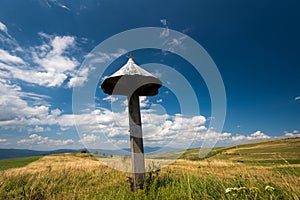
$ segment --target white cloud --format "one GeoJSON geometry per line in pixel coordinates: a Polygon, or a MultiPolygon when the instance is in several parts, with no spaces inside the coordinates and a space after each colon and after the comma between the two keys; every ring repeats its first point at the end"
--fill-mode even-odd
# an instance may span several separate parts
{"type": "MultiPolygon", "coordinates": [[[[60,113],[59,109],[51,110],[50,107],[44,102],[44,98],[47,98],[47,96],[40,95],[32,93],[23,92],[21,87],[6,80],[0,78],[0,113],[0,128],[11,128],[31,126],[56,124],[56,118],[60,113]],[[31,101],[32,99],[34,103],[31,105],[27,102],[31,101]]],[[[41,130],[40,128],[37,129],[41,130]]]]}
{"type": "Polygon", "coordinates": [[[101,63],[109,61],[113,61],[115,59],[128,52],[124,49],[119,48],[116,52],[102,52],[90,53],[85,56],[85,58],[90,59],[91,63],[101,63]]]}
{"type": "Polygon", "coordinates": [[[63,4],[55,0],[51,0],[56,3],[56,5],[66,10],[70,11],[70,8],[63,4]]]}
{"type": "Polygon", "coordinates": [[[102,99],[102,100],[112,103],[118,101],[118,98],[111,95],[110,95],[106,97],[102,99]]]}
{"type": "MultiPolygon", "coordinates": [[[[185,48],[184,45],[184,41],[186,38],[186,36],[181,36],[183,37],[173,38],[167,37],[163,44],[168,51],[173,52],[177,50],[175,49],[181,49],[181,50],[185,48]]],[[[164,54],[169,54],[165,51],[163,51],[164,54]]],[[[164,31],[161,34],[161,36],[164,32],[164,31]]]]}
{"type": "Polygon", "coordinates": [[[239,141],[247,139],[246,138],[246,136],[244,135],[235,135],[237,136],[233,136],[232,139],[234,141],[239,141]]]}
{"type": "Polygon", "coordinates": [[[66,10],[70,11],[70,8],[65,5],[58,0],[41,0],[39,1],[40,5],[50,8],[52,8],[52,6],[57,6],[66,10]]]}
{"type": "Polygon", "coordinates": [[[45,70],[49,72],[56,73],[60,73],[65,72],[69,70],[73,70],[79,63],[78,62],[74,57],[68,56],[66,54],[68,50],[73,48],[75,45],[75,37],[71,36],[56,36],[52,37],[48,44],[44,44],[40,46],[35,47],[36,51],[33,51],[33,58],[34,62],[38,64],[45,70]]]}
{"type": "MultiPolygon", "coordinates": [[[[150,145],[163,145],[173,141],[174,145],[185,145],[186,144],[191,142],[196,137],[197,133],[201,133],[207,129],[204,126],[206,119],[202,116],[186,117],[179,115],[172,116],[167,114],[158,114],[151,109],[141,111],[142,119],[142,124],[145,146],[150,145]],[[178,144],[174,144],[176,140],[178,144]]],[[[88,113],[73,115],[62,115],[56,119],[61,127],[66,127],[74,125],[74,117],[76,120],[77,126],[81,133],[82,133],[80,142],[86,144],[87,146],[92,145],[93,141],[97,140],[98,145],[105,144],[105,140],[100,139],[99,133],[106,136],[107,140],[121,140],[128,139],[129,135],[128,128],[129,130],[128,119],[128,111],[126,107],[122,112],[113,112],[107,109],[102,108],[88,113]]],[[[226,134],[222,137],[228,136],[226,134]]],[[[121,143],[125,145],[127,143],[121,143]]]]}
{"type": "Polygon", "coordinates": [[[82,139],[79,140],[79,142],[84,144],[91,143],[95,143],[98,139],[99,141],[99,136],[97,136],[94,134],[83,134],[82,139]]]}
{"type": "Polygon", "coordinates": [[[54,36],[43,33],[39,33],[39,34],[45,42],[42,45],[29,48],[24,50],[23,55],[29,60],[33,61],[34,64],[27,63],[21,58],[11,54],[8,52],[0,49],[0,60],[5,63],[0,63],[0,69],[8,71],[13,78],[18,79],[31,83],[48,87],[57,87],[62,85],[69,76],[70,81],[67,85],[70,87],[82,85],[86,81],[88,73],[88,69],[77,72],[77,67],[79,63],[76,58],[70,55],[71,52],[76,49],[76,38],[73,36],[54,36]]]}
{"type": "Polygon", "coordinates": [[[184,40],[185,38],[186,37],[182,37],[180,38],[173,38],[168,44],[172,47],[173,47],[177,46],[182,45],[183,38],[184,40]]]}
{"type": "Polygon", "coordinates": [[[50,87],[60,86],[64,82],[67,77],[68,76],[63,73],[47,72],[42,72],[34,70],[30,70],[28,69],[26,70],[15,67],[17,66],[13,66],[5,65],[0,63],[0,68],[4,69],[9,71],[13,78],[19,79],[26,82],[33,83],[39,85],[50,87]]]}
{"type": "Polygon", "coordinates": [[[300,132],[297,130],[292,130],[294,131],[290,132],[285,131],[284,133],[284,137],[288,137],[291,138],[296,137],[300,137],[300,132]]]}
{"type": "Polygon", "coordinates": [[[2,49],[0,49],[0,61],[7,63],[23,64],[25,64],[25,63],[22,58],[18,57],[14,55],[12,55],[6,51],[2,49]]]}
{"type": "MultiPolygon", "coordinates": [[[[78,70],[79,62],[72,54],[73,52],[78,50],[76,43],[76,37],[72,36],[63,36],[51,35],[41,32],[37,33],[42,41],[41,45],[30,47],[25,49],[18,46],[17,42],[14,41],[14,49],[10,51],[0,49],[0,68],[0,75],[3,77],[18,79],[26,82],[48,87],[59,87],[65,85],[70,88],[82,86],[87,81],[90,70],[94,69],[92,65],[95,63],[100,62],[111,61],[128,51],[119,48],[116,52],[97,53],[97,55],[89,54],[86,55],[91,64],[90,68],[88,67],[78,70]],[[22,50],[22,58],[9,52],[16,52],[16,48],[22,50]]],[[[0,34],[3,40],[10,39],[0,34]]]]}
{"type": "Polygon", "coordinates": [[[267,139],[271,138],[271,137],[265,134],[260,131],[255,131],[257,132],[252,133],[249,138],[252,140],[255,139],[267,139]]]}
{"type": "Polygon", "coordinates": [[[7,43],[14,44],[15,42],[14,38],[11,38],[13,37],[9,34],[8,29],[6,25],[0,21],[0,31],[4,33],[4,36],[0,35],[0,41],[5,41],[5,39],[7,43]],[[8,38],[5,38],[6,37],[8,38]]]}
{"type": "Polygon", "coordinates": [[[78,73],[74,76],[72,77],[68,83],[68,87],[77,87],[81,86],[86,82],[88,78],[89,68],[82,68],[84,69],[80,69],[78,73]]]}
{"type": "Polygon", "coordinates": [[[4,46],[8,45],[9,47],[13,47],[15,51],[22,51],[22,48],[20,47],[19,46],[15,39],[9,34],[8,29],[6,25],[4,23],[0,22],[0,45],[2,42],[2,46],[4,46]]]}
{"type": "Polygon", "coordinates": [[[295,101],[300,100],[300,96],[296,96],[298,97],[295,97],[295,101]]]}
{"type": "Polygon", "coordinates": [[[170,35],[169,30],[168,26],[167,28],[166,26],[160,34],[160,37],[168,37],[170,35]]]}
{"type": "Polygon", "coordinates": [[[8,32],[8,30],[6,26],[6,25],[1,22],[0,23],[0,30],[6,33],[8,32]]]}
{"type": "Polygon", "coordinates": [[[158,103],[162,103],[163,101],[161,98],[156,101],[158,103]]]}
{"type": "Polygon", "coordinates": [[[140,96],[139,99],[140,103],[140,107],[143,108],[147,107],[148,105],[149,107],[149,103],[150,103],[146,96],[140,96]]]}
{"type": "Polygon", "coordinates": [[[165,19],[161,19],[160,21],[164,27],[165,26],[167,25],[167,20],[165,19]]]}
{"type": "Polygon", "coordinates": [[[271,139],[271,136],[267,135],[264,133],[260,131],[257,131],[247,136],[245,135],[237,135],[232,137],[232,141],[239,141],[248,140],[246,141],[256,140],[271,139]]]}
{"type": "MultiPolygon", "coordinates": [[[[86,59],[89,59],[89,62],[93,64],[88,68],[87,67],[79,70],[79,71],[73,74],[69,81],[67,85],[69,87],[77,87],[81,86],[87,81],[88,77],[89,71],[94,69],[94,66],[91,66],[96,63],[100,63],[114,60],[128,51],[124,50],[125,49],[119,49],[115,52],[112,52],[108,53],[107,51],[106,53],[100,52],[95,53],[97,54],[90,53],[85,56],[86,59]]],[[[108,77],[105,77],[101,79],[103,80],[108,77]]]]}
{"type": "Polygon", "coordinates": [[[201,146],[203,141],[222,141],[230,139],[231,133],[225,132],[223,133],[219,133],[212,129],[207,130],[206,126],[205,128],[203,125],[199,131],[198,130],[197,141],[194,142],[194,146],[196,143],[196,146],[201,146]]]}
{"type": "Polygon", "coordinates": [[[44,128],[40,126],[35,126],[34,131],[37,132],[43,132],[44,130],[44,128]]]}
{"type": "Polygon", "coordinates": [[[168,23],[166,19],[161,19],[160,21],[162,24],[164,28],[162,32],[160,34],[161,39],[163,37],[168,37],[170,33],[169,34],[169,29],[167,25],[167,23],[168,23]]]}
{"type": "Polygon", "coordinates": [[[33,134],[29,136],[29,139],[24,139],[20,140],[17,142],[18,144],[33,145],[45,145],[49,147],[54,147],[66,145],[74,143],[75,142],[71,139],[62,140],[56,139],[58,140],[52,139],[47,138],[49,137],[45,137],[35,134],[33,134]]]}
{"type": "Polygon", "coordinates": [[[1,139],[0,137],[0,143],[8,142],[7,141],[7,139],[1,139]]]}

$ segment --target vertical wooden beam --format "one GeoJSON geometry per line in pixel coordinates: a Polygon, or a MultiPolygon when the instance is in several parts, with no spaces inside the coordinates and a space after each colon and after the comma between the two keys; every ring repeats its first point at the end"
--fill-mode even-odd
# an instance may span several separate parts
{"type": "Polygon", "coordinates": [[[139,188],[143,188],[143,187],[145,180],[145,170],[144,151],[143,144],[142,127],[141,120],[140,107],[139,98],[138,94],[134,93],[133,93],[131,97],[128,97],[129,118],[130,136],[131,154],[132,158],[132,162],[133,184],[133,190],[135,191],[139,188]]]}

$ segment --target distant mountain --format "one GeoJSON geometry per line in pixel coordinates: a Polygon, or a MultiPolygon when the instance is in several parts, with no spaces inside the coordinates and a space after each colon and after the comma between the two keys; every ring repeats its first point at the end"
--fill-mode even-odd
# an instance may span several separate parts
{"type": "Polygon", "coordinates": [[[33,156],[38,156],[54,154],[69,153],[73,153],[82,151],[82,150],[64,149],[55,150],[51,151],[42,151],[23,149],[0,149],[0,160],[7,159],[15,158],[19,158],[33,156]]]}
{"type": "MultiPolygon", "coordinates": [[[[158,153],[165,152],[178,151],[183,149],[178,149],[169,147],[165,148],[167,147],[151,147],[148,146],[144,147],[144,152],[147,154],[158,153]]],[[[129,153],[131,152],[130,148],[124,148],[123,150],[128,152],[129,153]]]]}
{"type": "MultiPolygon", "coordinates": [[[[122,148],[124,149],[115,150],[97,149],[89,149],[87,150],[91,153],[98,152],[98,154],[115,155],[130,155],[131,151],[131,149],[129,148],[122,148]]],[[[166,148],[158,147],[151,147],[147,146],[143,148],[145,149],[144,150],[145,154],[149,154],[165,152],[175,151],[179,151],[181,149],[169,148],[171,147],[166,148]]]]}
{"type": "MultiPolygon", "coordinates": [[[[81,152],[81,151],[85,150],[90,153],[92,154],[96,152],[100,155],[104,154],[107,155],[130,155],[130,148],[125,148],[123,149],[118,150],[98,149],[62,149],[47,151],[30,150],[26,149],[0,149],[0,160],[6,159],[17,158],[27,157],[34,156],[38,156],[54,154],[71,153],[81,152]]],[[[145,148],[144,146],[144,150],[146,154],[156,153],[170,151],[177,151],[178,149],[171,148],[151,147],[146,146],[145,148]]]]}

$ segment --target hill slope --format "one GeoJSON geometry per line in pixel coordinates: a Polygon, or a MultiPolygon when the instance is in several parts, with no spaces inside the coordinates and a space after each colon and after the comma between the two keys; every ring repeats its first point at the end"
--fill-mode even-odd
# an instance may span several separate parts
{"type": "MultiPolygon", "coordinates": [[[[215,148],[204,158],[208,159],[222,159],[232,161],[250,163],[281,163],[300,164],[300,137],[296,138],[289,138],[273,140],[268,140],[250,143],[234,146],[215,148]]],[[[199,155],[199,149],[190,149],[185,152],[180,158],[186,159],[193,160],[200,160],[199,155]]]]}
{"type": "MultiPolygon", "coordinates": [[[[255,166],[250,166],[240,163],[223,160],[224,161],[213,160],[210,165],[205,161],[197,161],[179,160],[157,172],[147,173],[147,180],[144,189],[136,192],[132,192],[130,186],[130,174],[117,170],[112,169],[98,161],[91,156],[86,154],[60,154],[45,156],[31,163],[24,167],[4,170],[0,172],[0,199],[143,199],[147,200],[158,199],[299,199],[300,193],[299,165],[293,165],[255,166]]],[[[119,158],[108,158],[114,160],[119,158]]]]}
{"type": "Polygon", "coordinates": [[[80,152],[81,150],[63,149],[56,150],[50,151],[40,151],[24,149],[0,149],[0,160],[7,159],[17,158],[21,158],[35,156],[40,156],[53,154],[70,153],[80,152]]]}

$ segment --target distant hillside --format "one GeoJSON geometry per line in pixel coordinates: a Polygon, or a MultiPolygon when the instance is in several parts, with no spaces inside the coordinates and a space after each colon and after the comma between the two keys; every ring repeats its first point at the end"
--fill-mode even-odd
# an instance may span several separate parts
{"type": "MultiPolygon", "coordinates": [[[[149,154],[149,158],[165,159],[176,158],[180,158],[190,160],[217,159],[222,159],[236,162],[269,164],[272,163],[281,163],[300,164],[300,137],[296,138],[289,138],[273,140],[266,140],[233,146],[229,146],[213,148],[207,155],[205,158],[200,158],[199,155],[200,148],[191,149],[184,151],[179,151],[175,149],[165,149],[169,152],[161,152],[161,147],[145,147],[145,153],[149,154]]],[[[39,151],[23,149],[0,149],[0,160],[2,159],[19,158],[33,156],[37,156],[53,154],[70,153],[79,152],[84,149],[75,150],[69,149],[62,149],[51,151],[39,151]]],[[[94,149],[87,150],[92,154],[96,152],[100,155],[104,154],[109,155],[130,155],[130,148],[116,150],[94,149]]]]}
{"type": "Polygon", "coordinates": [[[24,149],[0,149],[0,160],[6,159],[17,158],[29,157],[34,156],[38,156],[54,154],[68,153],[72,153],[79,152],[82,150],[63,149],[56,150],[50,151],[40,151],[24,149]]]}
{"type": "MultiPolygon", "coordinates": [[[[130,155],[130,148],[126,148],[126,149],[115,150],[97,149],[91,149],[85,150],[87,149],[61,149],[49,151],[42,151],[23,149],[0,149],[0,160],[6,159],[17,158],[29,157],[34,156],[38,156],[54,154],[70,153],[74,153],[83,151],[84,150],[91,153],[92,154],[96,152],[100,155],[104,154],[107,155],[130,155]]],[[[144,147],[144,150],[146,154],[156,152],[160,152],[162,151],[160,147],[146,147],[148,146],[144,147]]],[[[177,149],[167,148],[169,149],[164,149],[164,151],[174,151],[177,149]]]]}
{"type": "MultiPolygon", "coordinates": [[[[251,163],[255,162],[256,163],[266,164],[271,163],[281,163],[300,164],[300,138],[289,138],[273,140],[267,140],[250,143],[233,146],[214,148],[204,159],[221,159],[233,161],[238,162],[251,163]]],[[[200,160],[199,155],[199,149],[189,149],[180,157],[184,159],[195,160],[200,160]]]]}

